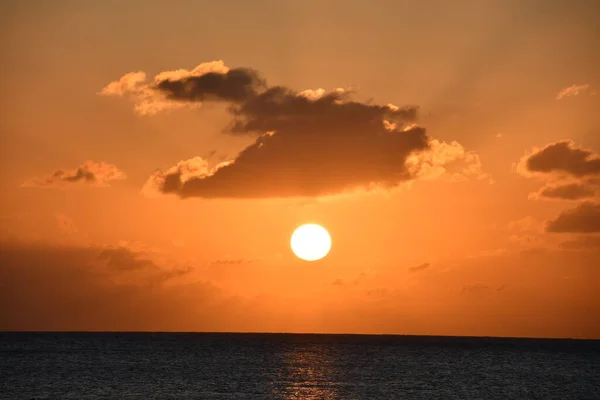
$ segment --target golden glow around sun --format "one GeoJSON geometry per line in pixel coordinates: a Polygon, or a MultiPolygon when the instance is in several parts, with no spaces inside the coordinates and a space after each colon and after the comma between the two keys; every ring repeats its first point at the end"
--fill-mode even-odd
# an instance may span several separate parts
{"type": "Polygon", "coordinates": [[[297,228],[292,235],[291,240],[291,246],[292,250],[297,257],[306,261],[315,261],[323,258],[329,253],[331,246],[331,238],[326,229],[319,225],[315,224],[306,224],[297,228]]]}

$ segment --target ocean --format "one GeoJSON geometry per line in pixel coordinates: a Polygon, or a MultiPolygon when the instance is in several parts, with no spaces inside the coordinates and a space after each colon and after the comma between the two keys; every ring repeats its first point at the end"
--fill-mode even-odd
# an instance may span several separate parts
{"type": "Polygon", "coordinates": [[[533,339],[355,335],[193,333],[0,333],[0,399],[358,399],[557,399],[600,400],[600,341],[533,339]]]}

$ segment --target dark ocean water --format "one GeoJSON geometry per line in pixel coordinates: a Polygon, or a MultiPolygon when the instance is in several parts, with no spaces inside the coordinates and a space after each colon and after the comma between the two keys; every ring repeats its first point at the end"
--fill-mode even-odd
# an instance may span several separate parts
{"type": "Polygon", "coordinates": [[[186,399],[539,399],[600,399],[600,341],[388,336],[263,334],[151,333],[0,333],[0,398],[5,399],[186,399]]]}

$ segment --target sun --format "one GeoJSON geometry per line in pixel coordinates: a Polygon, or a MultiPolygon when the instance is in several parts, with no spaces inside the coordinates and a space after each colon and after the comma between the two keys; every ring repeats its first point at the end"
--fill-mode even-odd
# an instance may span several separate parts
{"type": "Polygon", "coordinates": [[[296,229],[292,235],[290,243],[292,250],[296,256],[305,261],[315,261],[321,259],[327,255],[331,248],[331,238],[326,229],[319,225],[315,224],[304,224],[296,229]]]}

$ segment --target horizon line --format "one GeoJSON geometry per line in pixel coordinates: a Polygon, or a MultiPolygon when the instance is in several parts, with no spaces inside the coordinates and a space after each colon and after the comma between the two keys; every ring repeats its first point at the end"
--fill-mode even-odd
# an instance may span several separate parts
{"type": "Polygon", "coordinates": [[[84,333],[93,334],[97,333],[138,334],[142,333],[153,334],[212,334],[235,335],[301,335],[324,336],[387,336],[429,338],[448,338],[481,339],[513,339],[536,340],[561,340],[584,341],[600,341],[600,338],[554,337],[518,336],[499,336],[477,335],[453,335],[431,334],[412,334],[390,333],[349,333],[327,332],[287,332],[265,331],[164,331],[160,330],[156,331],[146,330],[116,330],[112,331],[108,330],[8,330],[0,329],[0,334],[7,333],[52,333],[73,334],[84,333]]]}

